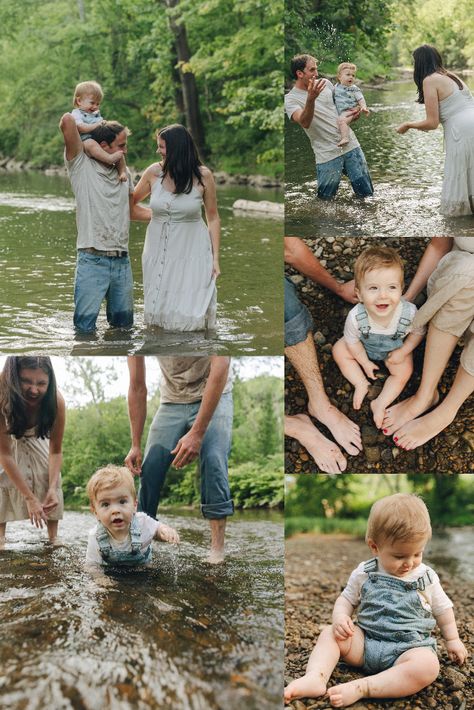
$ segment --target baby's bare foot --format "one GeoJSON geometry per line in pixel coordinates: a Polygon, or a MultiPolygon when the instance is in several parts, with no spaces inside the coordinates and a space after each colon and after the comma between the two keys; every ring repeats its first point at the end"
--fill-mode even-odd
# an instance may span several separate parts
{"type": "Polygon", "coordinates": [[[335,439],[346,451],[349,455],[356,455],[361,452],[362,446],[359,426],[335,407],[329,403],[325,406],[316,408],[309,401],[308,406],[309,413],[328,428],[335,439]]]}
{"type": "Polygon", "coordinates": [[[381,428],[383,423],[386,409],[386,404],[382,401],[380,401],[380,397],[378,397],[371,401],[370,406],[373,414],[374,422],[377,428],[381,428]]]}
{"type": "Polygon", "coordinates": [[[288,703],[295,699],[305,697],[316,698],[322,696],[326,693],[326,684],[322,675],[307,674],[304,676],[296,679],[289,683],[284,692],[284,699],[286,703],[288,703]]]}
{"type": "Polygon", "coordinates": [[[389,436],[396,432],[400,427],[418,417],[424,412],[438,402],[439,398],[439,394],[436,390],[432,397],[427,400],[422,400],[415,395],[387,408],[385,414],[383,422],[383,433],[389,436]]]}
{"type": "Polygon", "coordinates": [[[358,700],[364,697],[368,697],[367,679],[363,678],[332,687],[327,690],[330,702],[333,707],[346,707],[353,704],[358,700]]]}
{"type": "Polygon", "coordinates": [[[366,380],[359,382],[355,387],[353,397],[353,408],[357,410],[361,408],[362,403],[368,391],[369,386],[369,382],[366,380]]]}
{"type": "Polygon", "coordinates": [[[124,172],[123,172],[119,174],[119,181],[123,182],[127,182],[128,180],[127,174],[124,172]]]}

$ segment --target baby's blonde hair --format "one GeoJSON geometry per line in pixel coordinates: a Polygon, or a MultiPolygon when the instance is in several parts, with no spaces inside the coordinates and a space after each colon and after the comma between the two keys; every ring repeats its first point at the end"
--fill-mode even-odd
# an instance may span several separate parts
{"type": "Polygon", "coordinates": [[[121,467],[111,464],[109,464],[97,470],[92,476],[87,483],[86,492],[89,498],[92,508],[97,500],[97,495],[101,490],[114,488],[123,485],[127,487],[134,500],[136,500],[136,494],[133,477],[127,467],[121,467]]]}
{"type": "Polygon", "coordinates": [[[78,105],[77,100],[86,96],[90,95],[100,103],[103,99],[103,92],[102,88],[98,82],[92,81],[86,81],[84,82],[80,82],[76,87],[74,93],[73,102],[74,106],[78,105]]]}
{"type": "Polygon", "coordinates": [[[354,265],[354,276],[356,288],[359,288],[362,281],[367,273],[376,269],[382,268],[399,267],[401,274],[401,283],[403,288],[404,274],[404,263],[397,251],[393,248],[380,246],[374,246],[364,250],[357,258],[354,265]]]}
{"type": "Polygon", "coordinates": [[[348,62],[344,62],[340,64],[339,65],[337,69],[337,79],[339,79],[341,74],[344,69],[350,69],[354,71],[355,72],[357,71],[357,67],[355,64],[348,62]]]}
{"type": "Polygon", "coordinates": [[[423,500],[416,495],[398,493],[378,500],[372,506],[367,523],[366,542],[371,539],[378,545],[388,542],[419,540],[430,540],[432,533],[429,513],[423,500]]]}

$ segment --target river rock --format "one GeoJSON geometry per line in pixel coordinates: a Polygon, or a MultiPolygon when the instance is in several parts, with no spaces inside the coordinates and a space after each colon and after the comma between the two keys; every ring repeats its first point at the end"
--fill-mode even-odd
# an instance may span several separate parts
{"type": "Polygon", "coordinates": [[[377,446],[365,446],[364,451],[366,458],[369,463],[379,463],[381,456],[380,448],[377,446]]]}
{"type": "Polygon", "coordinates": [[[465,684],[466,680],[464,674],[453,668],[449,667],[445,669],[444,674],[448,683],[452,688],[454,690],[459,690],[463,688],[465,684]]]}
{"type": "Polygon", "coordinates": [[[369,445],[375,445],[378,440],[378,431],[375,427],[368,425],[364,424],[361,429],[361,434],[363,443],[369,445]]]}

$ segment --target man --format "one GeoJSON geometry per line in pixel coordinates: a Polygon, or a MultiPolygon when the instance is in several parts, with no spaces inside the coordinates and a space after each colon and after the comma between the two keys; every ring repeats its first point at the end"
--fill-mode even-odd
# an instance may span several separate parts
{"type": "Polygon", "coordinates": [[[138,509],[155,518],[167,471],[170,465],[180,469],[199,457],[201,480],[201,511],[210,524],[211,544],[208,562],[215,564],[224,561],[224,536],[227,516],[234,514],[228,479],[228,458],[230,451],[232,432],[232,384],[229,374],[230,358],[221,356],[199,357],[158,357],[162,378],[160,389],[160,405],[150,428],[142,467],[141,439],[146,418],[147,398],[145,360],[140,356],[128,357],[130,380],[128,399],[132,446],[124,462],[134,475],[141,475],[138,509]]]}
{"type": "MultiPolygon", "coordinates": [[[[326,394],[320,371],[312,333],[313,321],[308,309],[299,301],[294,284],[285,277],[285,355],[298,373],[308,394],[308,413],[326,426],[339,444],[351,455],[358,455],[362,447],[359,427],[335,407],[331,403],[326,394]]],[[[325,437],[313,424],[307,414],[298,414],[291,416],[285,415],[285,434],[299,441],[313,457],[320,471],[327,473],[340,473],[347,468],[347,459],[336,444],[325,437]]],[[[294,237],[285,237],[285,261],[298,270],[353,304],[357,301],[353,281],[341,285],[324,269],[301,239],[294,237]]]]}
{"type": "MultiPolygon", "coordinates": [[[[315,154],[319,198],[327,200],[335,196],[343,173],[347,175],[357,196],[366,197],[373,194],[373,188],[365,157],[353,132],[349,128],[349,143],[343,147],[337,146],[341,139],[337,123],[338,117],[333,98],[333,86],[327,79],[318,79],[317,59],[307,54],[293,56],[291,63],[291,72],[295,82],[294,86],[285,97],[285,109],[289,118],[302,126],[308,136],[315,154]]],[[[357,117],[361,109],[354,109],[354,113],[357,117]]]]}
{"type": "MultiPolygon", "coordinates": [[[[76,200],[77,245],[78,253],[75,281],[74,300],[75,304],[74,325],[77,331],[84,333],[94,332],[102,300],[106,299],[108,323],[115,327],[130,327],[133,323],[133,281],[128,251],[129,227],[130,219],[146,221],[151,220],[151,209],[132,204],[133,183],[128,171],[128,182],[120,182],[116,168],[88,157],[85,152],[72,114],[64,114],[60,122],[65,144],[65,163],[76,200]]],[[[117,122],[108,121],[93,131],[93,137],[108,154],[127,152],[128,129],[117,122]]]]}

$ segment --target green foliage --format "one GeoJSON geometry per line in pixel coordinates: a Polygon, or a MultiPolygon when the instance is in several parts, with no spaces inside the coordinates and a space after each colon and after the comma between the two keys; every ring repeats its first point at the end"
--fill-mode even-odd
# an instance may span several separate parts
{"type": "Polygon", "coordinates": [[[184,119],[174,38],[170,25],[170,19],[185,26],[191,55],[185,70],[195,74],[211,166],[220,170],[222,165],[243,172],[263,172],[274,174],[282,168],[283,148],[281,98],[282,90],[283,0],[210,0],[180,0],[173,9],[170,2],[138,0],[85,0],[81,3],[59,0],[17,3],[12,0],[2,0],[0,7],[0,94],[0,152],[40,166],[62,162],[62,139],[57,127],[60,114],[70,110],[74,86],[79,81],[93,78],[101,83],[105,92],[102,113],[106,118],[117,119],[132,129],[128,161],[137,166],[149,165],[155,154],[154,132],[160,126],[184,119]],[[79,5],[84,7],[84,18],[80,18],[79,5]]]}
{"type": "Polygon", "coordinates": [[[336,518],[331,518],[309,517],[305,516],[293,517],[285,515],[285,537],[290,537],[295,534],[309,532],[321,534],[337,534],[352,535],[362,539],[365,539],[366,522],[366,518],[358,518],[349,520],[336,518]]]}

